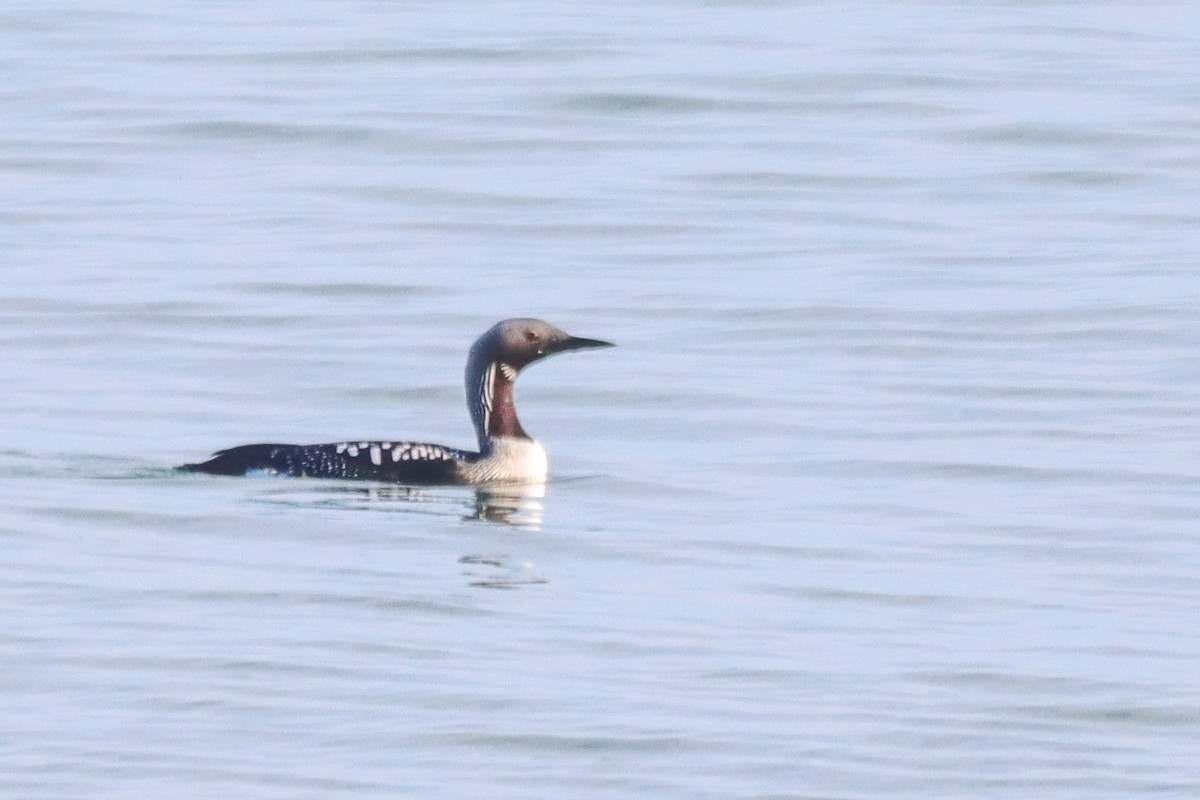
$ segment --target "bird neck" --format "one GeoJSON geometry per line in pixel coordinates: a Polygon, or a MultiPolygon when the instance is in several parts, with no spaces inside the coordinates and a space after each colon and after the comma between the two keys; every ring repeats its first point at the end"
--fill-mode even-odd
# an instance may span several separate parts
{"type": "Polygon", "coordinates": [[[514,383],[518,373],[516,369],[500,361],[472,353],[466,372],[466,389],[471,417],[482,454],[490,452],[493,439],[500,437],[523,439],[530,438],[521,425],[516,412],[513,393],[514,383]]]}

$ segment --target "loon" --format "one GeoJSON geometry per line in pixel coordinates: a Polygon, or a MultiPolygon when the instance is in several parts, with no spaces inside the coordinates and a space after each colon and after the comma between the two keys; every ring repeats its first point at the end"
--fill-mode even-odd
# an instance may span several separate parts
{"type": "Polygon", "coordinates": [[[521,369],[554,354],[576,350],[615,346],[607,341],[575,337],[539,319],[519,318],[498,322],[471,346],[465,372],[465,384],[469,411],[479,446],[478,452],[425,443],[393,441],[349,441],[325,444],[251,444],[220,450],[205,462],[178,466],[181,471],[237,476],[260,473],[301,477],[358,479],[420,484],[484,484],[492,482],[543,483],[548,475],[548,460],[544,447],[525,432],[517,417],[513,396],[514,383],[521,369]]]}

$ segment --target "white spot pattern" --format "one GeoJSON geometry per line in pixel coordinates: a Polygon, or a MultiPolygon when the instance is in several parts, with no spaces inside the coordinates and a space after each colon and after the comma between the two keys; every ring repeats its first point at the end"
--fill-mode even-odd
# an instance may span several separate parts
{"type": "Polygon", "coordinates": [[[417,443],[395,443],[390,451],[393,462],[426,460],[437,461],[458,460],[462,457],[458,452],[436,445],[417,443]]]}

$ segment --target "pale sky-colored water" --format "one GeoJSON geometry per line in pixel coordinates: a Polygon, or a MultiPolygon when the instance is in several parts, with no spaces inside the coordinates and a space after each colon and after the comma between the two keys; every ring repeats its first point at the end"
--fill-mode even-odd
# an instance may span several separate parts
{"type": "Polygon", "coordinates": [[[369,4],[166,7],[16,6],[0,15],[0,265],[0,541],[1,793],[23,797],[1003,797],[1194,797],[1199,787],[1197,452],[1200,379],[1196,260],[1200,52],[1182,6],[1098,7],[1014,3],[986,10],[944,6],[682,5],[666,3],[582,9],[524,3],[459,10],[369,4]],[[539,364],[518,385],[522,421],[550,450],[555,478],[538,497],[485,497],[471,490],[179,476],[168,468],[233,443],[394,437],[471,444],[460,379],[467,346],[498,318],[530,314],[620,347],[539,364]]]}

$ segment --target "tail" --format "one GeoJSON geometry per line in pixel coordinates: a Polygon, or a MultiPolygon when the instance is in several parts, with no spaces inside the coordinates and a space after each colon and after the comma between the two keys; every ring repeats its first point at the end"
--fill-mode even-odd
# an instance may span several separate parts
{"type": "Polygon", "coordinates": [[[235,447],[218,451],[208,461],[181,465],[175,468],[179,471],[231,476],[243,476],[251,472],[262,472],[288,475],[293,474],[293,451],[297,449],[295,445],[269,444],[254,444],[235,447]]]}

